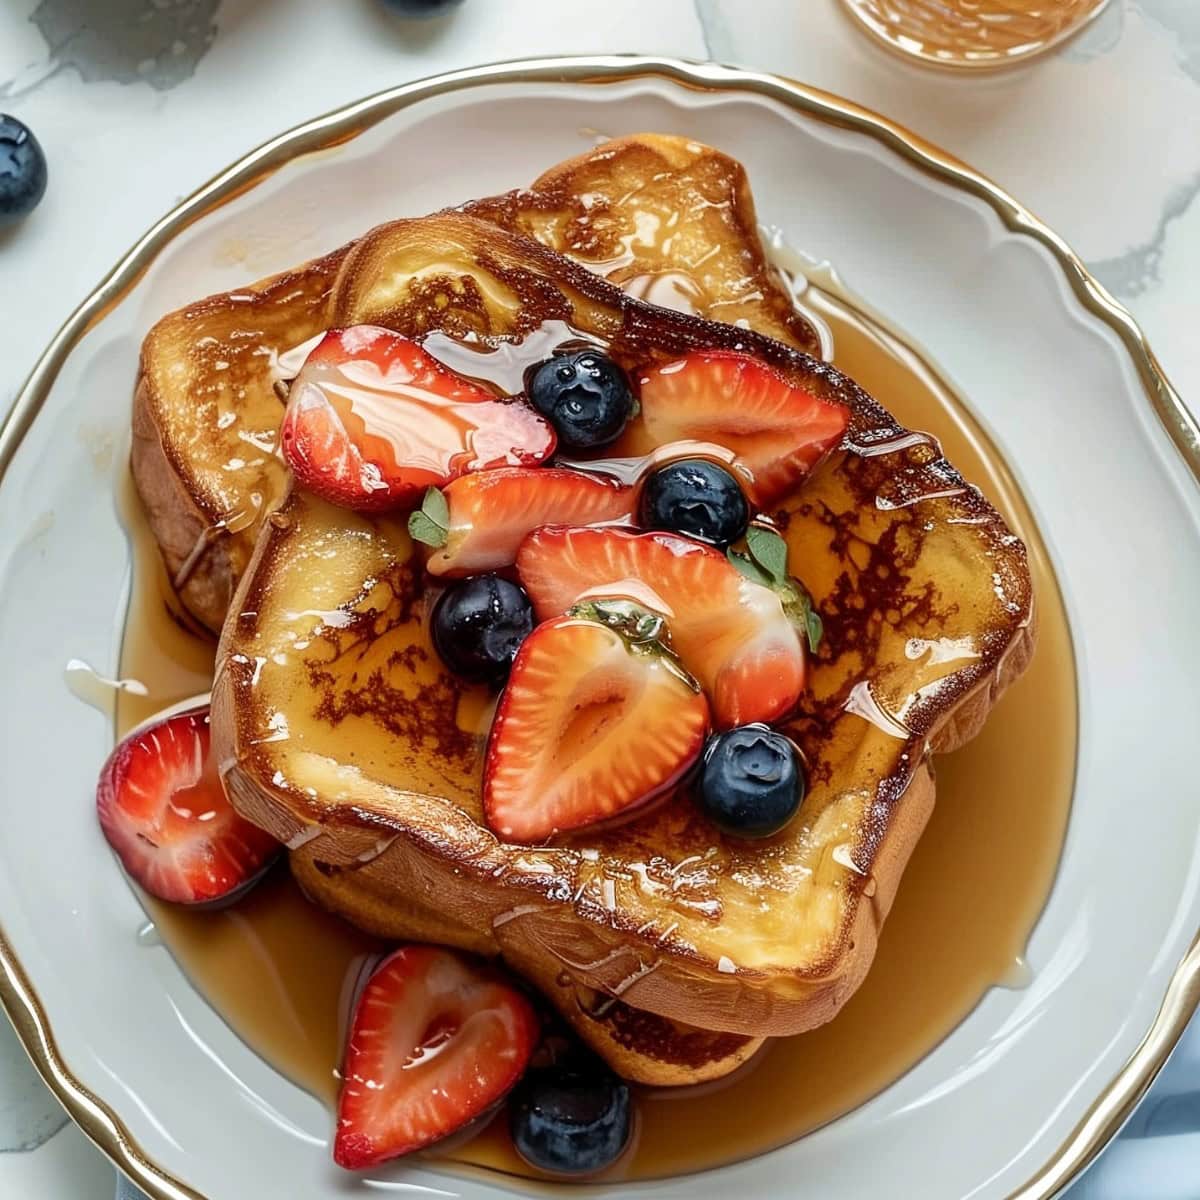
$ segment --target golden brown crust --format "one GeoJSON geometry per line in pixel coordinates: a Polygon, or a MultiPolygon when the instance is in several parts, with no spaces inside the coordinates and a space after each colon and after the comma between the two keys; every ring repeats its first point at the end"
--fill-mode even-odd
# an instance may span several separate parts
{"type": "MultiPolygon", "coordinates": [[[[794,994],[781,997],[753,985],[740,986],[697,964],[656,958],[657,968],[630,982],[647,960],[616,931],[599,929],[556,904],[543,905],[502,879],[506,848],[495,846],[492,856],[473,854],[474,878],[465,883],[466,861],[432,853],[429,844],[392,833],[385,852],[364,865],[360,859],[378,845],[384,825],[331,828],[292,852],[293,871],[308,894],[353,923],[381,937],[440,941],[481,954],[500,955],[544,990],[573,1024],[579,1025],[564,1000],[589,989],[620,996],[630,1006],[709,1030],[729,1031],[747,1037],[788,1035],[814,1028],[832,1018],[866,976],[906,865],[933,810],[936,787],[929,757],[924,758],[893,808],[886,832],[858,892],[845,950],[835,973],[803,983],[794,994]]],[[[997,674],[962,701],[930,739],[934,748],[955,749],[981,727],[987,712],[1027,665],[1034,641],[1031,627],[1024,629],[997,674]]],[[[240,810],[285,840],[306,836],[307,826],[287,819],[288,810],[254,778],[235,766],[226,778],[240,810]]],[[[214,723],[217,741],[226,743],[234,692],[227,673],[214,693],[214,723]]],[[[662,1071],[643,1066],[632,1077],[665,1085],[662,1071]]],[[[751,1052],[744,1045],[721,1060],[732,1070],[751,1052]]],[[[595,1027],[584,1025],[579,1031],[597,1044],[595,1027]]]]}
{"type": "MultiPolygon", "coordinates": [[[[655,1088],[703,1083],[723,1076],[743,1065],[762,1046],[764,1039],[708,1031],[645,1012],[575,984],[566,972],[548,968],[541,958],[522,958],[514,946],[503,955],[509,968],[535,986],[551,1001],[565,1023],[623,1077],[655,1088]]],[[[310,899],[377,936],[393,941],[424,941],[450,945],[476,953],[497,954],[494,939],[475,928],[449,921],[432,894],[426,906],[410,895],[399,897],[393,892],[379,893],[368,885],[354,890],[341,887],[318,857],[302,848],[291,856],[292,873],[310,899]]]]}
{"type": "MultiPolygon", "coordinates": [[[[813,785],[794,840],[815,846],[815,859],[768,845],[753,853],[721,845],[715,861],[724,874],[657,905],[621,882],[611,897],[572,847],[504,847],[480,824],[469,737],[436,738],[419,721],[384,713],[408,650],[387,655],[378,673],[345,692],[332,682],[319,718],[332,732],[305,745],[296,728],[303,713],[286,695],[312,695],[311,681],[287,677],[269,712],[255,685],[275,677],[267,617],[287,582],[280,576],[306,531],[336,538],[343,556],[367,546],[369,561],[336,599],[355,614],[351,629],[317,630],[322,655],[369,657],[382,634],[400,636],[419,622],[419,588],[398,534],[383,523],[316,511],[304,497],[292,497],[259,539],[224,631],[213,709],[214,741],[234,804],[293,846],[293,866],[312,896],[365,927],[391,936],[426,937],[505,957],[540,986],[574,1025],[579,996],[592,990],[621,997],[622,1029],[576,1025],[619,1070],[654,1083],[712,1078],[738,1065],[762,1036],[800,1032],[831,1018],[865,975],[899,879],[934,803],[928,751],[958,745],[976,731],[1002,689],[1022,671],[1032,647],[1029,583],[1023,547],[930,443],[881,450],[889,440],[912,441],[881,408],[835,370],[751,333],[681,315],[665,318],[541,247],[452,213],[377,229],[338,260],[338,283],[322,293],[322,321],[376,321],[403,330],[517,336],[550,316],[607,337],[627,362],[736,343],[800,378],[808,389],[852,408],[849,449],[835,458],[778,517],[828,622],[809,707],[789,728],[814,762],[813,785]],[[808,939],[792,953],[783,933],[743,962],[719,955],[720,929],[747,896],[776,894],[779,910],[800,903],[789,881],[802,866],[813,878],[795,927],[808,939]],[[344,734],[357,721],[387,729],[386,763],[349,763],[344,734]],[[948,669],[921,648],[966,639],[971,651],[948,669]],[[291,759],[283,758],[267,719],[280,712],[293,721],[291,759]],[[392,779],[429,778],[422,790],[400,791],[392,779]],[[655,1057],[656,1038],[679,1037],[655,1057]],[[420,270],[433,262],[444,268],[428,279],[420,270]]],[[[604,867],[637,864],[651,890],[664,888],[658,861],[675,865],[714,839],[679,803],[591,845],[604,867]]],[[[569,241],[576,260],[593,262],[628,231],[619,221],[590,247],[555,224],[567,207],[516,193],[472,208],[506,227],[569,241]]],[[[177,556],[196,526],[163,473],[162,438],[143,447],[139,484],[177,556]]],[[[649,159],[695,177],[699,155],[682,140],[641,135],[609,160],[643,172],[649,159]]],[[[763,264],[741,168],[724,176],[733,240],[763,264]]],[[[743,296],[751,326],[768,328],[791,346],[804,345],[807,333],[743,296]]],[[[538,187],[580,189],[602,158],[594,153],[550,173],[538,187]]],[[[211,616],[242,563],[218,558],[199,605],[211,616]]],[[[437,680],[428,695],[451,714],[464,697],[437,680]]],[[[766,292],[784,296],[768,270],[766,292]]]]}
{"type": "MultiPolygon", "coordinates": [[[[287,475],[272,459],[230,471],[246,443],[239,431],[263,442],[278,422],[269,357],[302,343],[331,323],[326,307],[334,280],[349,246],[323,257],[232,292],[208,297],[163,318],[145,338],[135,393],[134,418],[141,442],[135,440],[134,475],[173,579],[194,550],[198,552],[179,588],[183,603],[205,626],[218,633],[234,588],[250,557],[263,519],[282,497],[287,475]],[[236,424],[220,423],[233,412],[236,424]]],[[[743,319],[761,332],[801,349],[814,350],[818,340],[761,254],[752,197],[741,164],[718,151],[682,137],[640,134],[611,141],[547,171],[532,188],[464,206],[506,228],[535,236],[554,249],[573,250],[576,258],[618,283],[670,273],[688,258],[684,237],[718,250],[690,275],[703,296],[700,307],[730,323],[743,319]],[[603,263],[608,248],[666,207],[690,212],[670,247],[652,239],[635,245],[626,262],[603,263]],[[638,200],[638,181],[657,180],[638,200]]]]}
{"type": "Polygon", "coordinates": [[[1019,629],[1007,648],[994,673],[979,684],[973,692],[963,698],[951,711],[931,739],[930,746],[933,753],[951,753],[973,739],[982,729],[992,708],[1000,699],[1009,686],[1024,673],[1032,658],[1037,642],[1036,611],[1031,611],[1028,622],[1019,629]]]}
{"type": "Polygon", "coordinates": [[[287,471],[272,451],[282,409],[273,389],[272,358],[322,331],[328,323],[326,310],[331,287],[348,248],[233,292],[208,297],[162,318],[151,330],[143,343],[134,395],[132,472],[170,575],[186,608],[208,628],[218,633],[237,583],[249,560],[261,524],[286,489],[287,471]]]}
{"type": "Polygon", "coordinates": [[[211,545],[205,545],[213,521],[199,509],[191,492],[166,457],[153,409],[146,377],[140,375],[135,390],[132,426],[131,470],[152,533],[159,545],[169,576],[188,611],[210,630],[219,631],[232,599],[237,580],[224,539],[216,538],[211,545]],[[192,569],[184,575],[183,569],[193,557],[192,569]]]}
{"type": "MultiPolygon", "coordinates": [[[[499,954],[546,992],[567,1018],[602,1052],[609,1054],[594,1028],[576,1021],[564,1000],[586,989],[620,995],[629,1006],[705,1029],[755,1037],[788,1035],[814,1028],[832,1018],[865,978],[907,862],[933,810],[935,790],[929,759],[923,760],[895,806],[871,867],[872,893],[859,889],[844,953],[834,974],[804,982],[789,996],[722,978],[719,968],[657,957],[655,969],[637,978],[647,959],[616,931],[600,929],[560,906],[542,903],[502,879],[505,848],[496,846],[491,856],[473,854],[474,873],[463,859],[433,854],[429,844],[392,832],[386,851],[364,865],[360,859],[378,845],[386,826],[332,827],[292,852],[293,870],[307,893],[355,924],[379,936],[443,942],[482,954],[499,954]]],[[[996,678],[963,701],[965,722],[956,724],[952,714],[932,741],[957,746],[965,728],[980,726],[987,710],[1026,666],[1033,636],[1025,630],[996,678]]],[[[240,810],[284,839],[303,837],[308,832],[259,781],[235,766],[225,779],[240,810]]],[[[234,702],[228,673],[214,692],[214,736],[224,745],[234,702]]],[[[662,1068],[629,1061],[624,1066],[633,1078],[664,1085],[669,1082],[662,1068]]],[[[731,1071],[752,1051],[742,1045],[720,1060],[731,1071]]]]}
{"type": "Polygon", "coordinates": [[[728,324],[746,323],[759,332],[810,353],[819,352],[817,331],[797,310],[762,253],[752,193],[742,163],[690,138],[643,132],[612,140],[550,168],[528,189],[464,205],[463,211],[529,236],[583,264],[615,284],[655,303],[687,303],[728,324]]]}
{"type": "Polygon", "coordinates": [[[477,945],[525,964],[552,964],[575,985],[617,995],[633,1007],[705,1029],[751,1036],[792,1035],[829,1019],[857,987],[874,953],[877,930],[933,802],[928,749],[966,736],[1027,657],[1031,595],[1024,548],[980,495],[965,484],[930,439],[915,439],[837,370],[753,333],[647,307],[541,247],[456,213],[384,226],[363,238],[346,258],[331,306],[335,317],[425,332],[433,319],[452,333],[505,334],[534,327],[548,312],[583,331],[607,337],[620,361],[641,364],[688,350],[738,345],[851,411],[847,441],[777,516],[828,621],[805,712],[788,726],[812,762],[810,794],[795,826],[769,846],[721,838],[688,803],[670,804],[615,831],[588,836],[595,869],[571,846],[527,848],[502,845],[481,825],[470,738],[436,739],[453,721],[461,696],[440,682],[408,716],[395,707],[420,660],[439,670],[420,645],[420,576],[401,525],[349,515],[295,493],[262,539],[224,630],[214,702],[214,735],[235,805],[288,841],[317,821],[321,834],[301,850],[323,865],[339,910],[357,919],[387,911],[390,897],[436,896],[448,929],[469,930],[477,945]],[[344,758],[351,715],[363,727],[389,731],[367,770],[328,770],[344,758]],[[336,629],[304,627],[305,654],[288,650],[299,636],[291,616],[276,630],[277,615],[327,606],[333,596],[347,615],[336,629]],[[672,873],[685,858],[710,861],[715,875],[694,894],[676,891],[672,873]],[[285,743],[269,736],[268,715],[283,712],[291,735],[285,743]],[[755,913],[761,896],[777,896],[774,926],[755,913]],[[443,776],[406,790],[432,761],[443,776]],[[370,658],[384,664],[364,685],[360,664],[370,658]],[[319,580],[321,605],[309,600],[311,580],[319,580]],[[322,547],[338,544],[342,557],[330,560],[322,547]],[[337,663],[353,664],[340,684],[337,663]]]}

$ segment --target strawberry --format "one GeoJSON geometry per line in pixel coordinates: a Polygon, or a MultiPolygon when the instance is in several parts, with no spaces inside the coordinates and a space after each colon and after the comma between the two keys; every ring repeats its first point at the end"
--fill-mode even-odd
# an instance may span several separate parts
{"type": "Polygon", "coordinates": [[[408,528],[416,539],[436,547],[427,564],[431,575],[464,576],[511,566],[523,538],[534,529],[551,522],[584,525],[615,522],[630,518],[634,491],[611,477],[569,469],[512,467],[473,473],[460,477],[446,486],[441,496],[428,494],[420,512],[413,514],[408,528]]]}
{"type": "Polygon", "coordinates": [[[496,1104],[522,1076],[538,1038],[538,1022],[530,1002],[519,991],[447,949],[423,945],[407,945],[394,952],[372,973],[356,1005],[344,1061],[333,1154],[340,1167],[363,1169],[416,1150],[455,1132],[496,1104]]]}
{"type": "Polygon", "coordinates": [[[279,844],[268,834],[237,814],[229,803],[211,758],[208,708],[200,708],[178,714],[132,734],[117,746],[102,769],[97,788],[97,812],[103,833],[130,875],[149,893],[163,900],[191,904],[227,899],[254,880],[279,851],[279,844]]]}
{"type": "Polygon", "coordinates": [[[767,508],[783,499],[841,439],[850,417],[844,406],[819,399],[756,358],[740,352],[715,350],[694,352],[640,377],[641,418],[633,434],[634,452],[643,453],[656,446],[682,439],[716,443],[735,452],[739,466],[751,476],[751,498],[761,507],[767,508]]]}
{"type": "Polygon", "coordinates": [[[303,487],[334,503],[364,512],[412,505],[429,486],[440,486],[464,472],[499,466],[537,464],[551,455],[556,443],[551,425],[523,401],[502,400],[449,370],[414,342],[380,327],[357,326],[328,333],[310,354],[291,387],[281,433],[283,456],[303,487]]]}
{"type": "Polygon", "coordinates": [[[587,598],[623,596],[666,616],[672,648],[709,693],[718,727],[777,720],[795,707],[804,685],[806,662],[801,632],[809,622],[807,596],[786,575],[786,547],[775,533],[755,528],[750,535],[768,564],[764,569],[755,559],[733,561],[714,548],[670,532],[636,533],[627,530],[550,527],[532,533],[517,554],[518,573],[540,620],[548,620],[587,598]]]}
{"type": "Polygon", "coordinates": [[[709,706],[697,686],[662,643],[663,618],[627,603],[583,604],[535,629],[520,648],[492,727],[485,766],[483,805],[487,824],[504,840],[526,843],[541,842],[559,832],[628,815],[675,785],[699,755],[709,728],[709,706]]]}

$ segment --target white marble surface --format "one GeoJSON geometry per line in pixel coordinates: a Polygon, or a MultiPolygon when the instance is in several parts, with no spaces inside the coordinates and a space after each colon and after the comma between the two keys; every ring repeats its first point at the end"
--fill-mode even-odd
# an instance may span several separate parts
{"type": "MultiPolygon", "coordinates": [[[[1012,74],[968,81],[909,68],[866,42],[826,0],[467,0],[445,17],[420,23],[395,19],[375,0],[7,0],[0,8],[0,107],[32,125],[50,157],[51,186],[39,211],[20,228],[0,236],[0,408],[9,402],[43,344],[124,249],[158,216],[235,157],[283,128],[371,91],[451,67],[546,53],[638,51],[735,62],[799,78],[883,111],[992,175],[1058,229],[1137,316],[1184,399],[1200,395],[1200,343],[1194,333],[1200,293],[1200,0],[1116,0],[1087,33],[1053,57],[1012,74]]],[[[1072,1200],[1180,1200],[1200,1194],[1200,1035],[1184,1046],[1122,1140],[1072,1193],[1072,1200]]],[[[50,1200],[87,1200],[112,1194],[112,1171],[61,1116],[4,1027],[0,1032],[0,1194],[50,1200]]]]}

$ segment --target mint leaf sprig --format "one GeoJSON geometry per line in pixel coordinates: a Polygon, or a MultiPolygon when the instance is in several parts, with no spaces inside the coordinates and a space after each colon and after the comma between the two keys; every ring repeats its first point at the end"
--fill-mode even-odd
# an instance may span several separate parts
{"type": "Polygon", "coordinates": [[[732,565],[747,578],[774,591],[780,596],[785,612],[794,625],[805,633],[811,653],[816,653],[823,636],[823,623],[810,594],[799,581],[788,574],[788,545],[777,532],[764,526],[750,526],[745,537],[748,554],[730,549],[727,555],[732,565]]]}
{"type": "Polygon", "coordinates": [[[440,548],[446,544],[449,528],[449,513],[448,504],[443,494],[438,488],[430,487],[425,492],[420,508],[411,513],[408,522],[408,530],[411,537],[415,540],[433,548],[440,548]]]}

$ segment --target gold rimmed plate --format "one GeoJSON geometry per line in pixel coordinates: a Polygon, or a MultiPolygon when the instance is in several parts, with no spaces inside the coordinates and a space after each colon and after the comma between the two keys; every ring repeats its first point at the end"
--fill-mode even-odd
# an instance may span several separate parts
{"type": "MultiPolygon", "coordinates": [[[[1026,987],[994,989],[934,1051],[870,1102],[790,1146],[698,1176],[626,1189],[629,1195],[784,1195],[801,1179],[833,1195],[1052,1196],[1114,1133],[1161,1065],[1199,999],[1200,817],[1186,801],[1192,784],[1183,753],[1200,712],[1187,666],[1200,641],[1181,597],[1200,587],[1198,433],[1131,320],[1052,231],[989,181],[884,118],[787,80],[711,65],[632,57],[540,60],[463,70],[387,91],[281,135],[226,170],[151,229],[71,318],[41,358],[0,436],[0,571],[5,737],[0,792],[6,831],[0,879],[0,997],[39,1068],[75,1119],[151,1197],[339,1195],[347,1185],[328,1161],[329,1114],[239,1040],[161,948],[138,943],[144,915],[88,817],[95,774],[112,742],[112,718],[81,705],[62,680],[72,658],[115,675],[131,555],[114,496],[120,477],[78,438],[84,426],[127,444],[130,391],[140,337],[163,311],[319,254],[381,221],[517,186],[603,135],[654,129],[687,134],[723,148],[746,163],[762,218],[791,246],[834,264],[840,276],[934,354],[1012,470],[1061,579],[1074,641],[1081,702],[1075,802],[1057,879],[1029,944],[1026,987]]],[[[505,1194],[503,1178],[453,1175],[424,1162],[376,1182],[466,1197],[505,1194]]]]}

